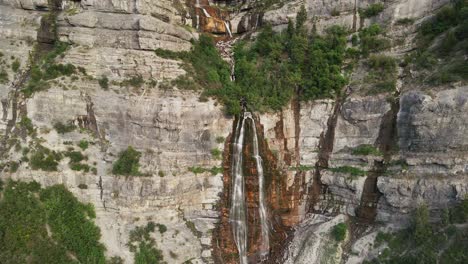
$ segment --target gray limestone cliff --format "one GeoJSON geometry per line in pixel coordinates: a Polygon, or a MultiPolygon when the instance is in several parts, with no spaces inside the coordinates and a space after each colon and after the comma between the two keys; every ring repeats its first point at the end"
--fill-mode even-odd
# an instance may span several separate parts
{"type": "MultiPolygon", "coordinates": [[[[133,263],[133,256],[127,245],[130,230],[151,221],[166,225],[169,230],[156,241],[168,263],[214,263],[212,234],[221,216],[217,206],[224,189],[221,172],[210,173],[209,169],[223,167],[223,161],[211,153],[216,149],[223,149],[232,129],[234,118],[225,115],[221,104],[212,99],[200,100],[200,92],[165,88],[166,83],[186,73],[182,62],[157,56],[154,50],[158,48],[175,51],[188,51],[199,33],[193,28],[190,7],[177,0],[102,0],[63,1],[56,21],[57,39],[71,45],[57,61],[83,68],[86,74],[76,78],[64,77],[53,81],[50,88],[33,94],[30,98],[17,96],[15,90],[27,71],[41,24],[50,7],[46,0],[0,0],[0,66],[7,74],[9,80],[0,84],[0,99],[2,103],[2,116],[0,120],[1,162],[20,161],[23,154],[12,146],[27,147],[40,140],[42,146],[61,152],[85,139],[93,144],[83,152],[88,158],[87,162],[96,168],[95,173],[70,170],[67,158],[60,161],[57,172],[34,171],[27,162],[21,162],[16,172],[8,172],[8,166],[4,166],[0,177],[26,181],[35,180],[45,186],[61,183],[74,193],[80,201],[93,203],[96,209],[96,220],[109,256],[120,255],[126,263],[133,263]],[[140,170],[149,177],[112,176],[112,165],[119,153],[130,145],[142,153],[140,170]],[[36,131],[35,138],[26,135],[13,124],[21,121],[18,112],[30,119],[36,131]],[[60,134],[53,128],[57,122],[71,122],[79,128],[70,133],[60,134]],[[146,82],[139,87],[120,85],[125,81],[140,75],[146,82]],[[98,83],[105,75],[109,82],[109,89],[103,89],[98,83]],[[20,62],[19,72],[9,66],[15,59],[20,62]],[[203,173],[194,172],[194,166],[206,169],[203,173]],[[78,188],[84,184],[88,189],[78,188]]],[[[409,213],[424,202],[435,212],[453,204],[468,195],[468,86],[461,84],[423,88],[400,80],[398,102],[389,100],[385,95],[364,95],[351,92],[343,101],[321,100],[301,103],[299,109],[292,103],[280,112],[258,114],[270,150],[277,154],[279,167],[287,179],[286,189],[294,189],[297,166],[306,166],[299,202],[298,225],[293,228],[288,247],[281,254],[283,263],[358,263],[371,255],[368,242],[375,238],[375,230],[366,230],[352,245],[361,252],[356,256],[346,256],[343,244],[327,244],[327,234],[334,225],[352,217],[360,216],[365,208],[372,208],[376,220],[395,225],[407,222],[409,213]],[[316,168],[325,148],[328,166],[333,169],[348,166],[358,167],[368,172],[365,176],[353,177],[335,170],[316,168]],[[392,148],[381,155],[358,155],[352,151],[362,145],[392,148]],[[312,209],[310,199],[314,183],[324,187],[312,209]],[[315,176],[315,170],[320,170],[320,184],[315,176]],[[380,171],[381,164],[385,164],[386,172],[380,171]],[[370,191],[379,197],[367,197],[370,191]]],[[[360,19],[357,10],[373,1],[307,1],[286,1],[267,9],[257,10],[255,1],[210,1],[226,6],[242,6],[230,18],[233,34],[253,31],[263,23],[270,23],[278,29],[284,28],[303,3],[312,17],[307,23],[320,31],[331,25],[337,24],[356,29],[369,24],[371,19],[360,19]],[[340,13],[336,16],[330,15],[333,10],[340,13]]],[[[415,34],[413,25],[404,30],[393,25],[400,18],[413,18],[417,25],[448,1],[438,0],[411,1],[395,0],[385,4],[385,10],[373,20],[390,24],[389,37],[404,40],[389,51],[390,55],[401,56],[411,47],[411,41],[415,34]]],[[[351,91],[359,89],[350,82],[351,91]]]]}

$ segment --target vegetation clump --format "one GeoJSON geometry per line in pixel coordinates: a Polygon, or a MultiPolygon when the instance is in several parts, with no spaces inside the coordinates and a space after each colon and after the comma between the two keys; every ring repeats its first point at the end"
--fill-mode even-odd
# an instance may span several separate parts
{"type": "Polygon", "coordinates": [[[414,211],[411,220],[411,224],[409,228],[392,233],[387,233],[379,232],[374,243],[375,247],[381,248],[382,253],[375,259],[363,263],[458,263],[467,263],[468,257],[466,250],[468,246],[468,229],[466,225],[468,218],[462,218],[455,221],[452,217],[447,217],[447,212],[462,211],[468,214],[468,210],[464,211],[462,208],[468,208],[468,200],[465,199],[458,205],[448,210],[442,210],[440,222],[433,222],[429,221],[429,210],[426,205],[422,205],[414,211]],[[453,224],[462,224],[457,226],[453,224]]]}
{"type": "Polygon", "coordinates": [[[335,26],[328,29],[325,35],[309,34],[304,24],[307,17],[306,9],[302,7],[294,23],[290,21],[287,30],[280,33],[274,32],[271,26],[267,25],[253,43],[241,42],[235,46],[235,70],[236,82],[231,82],[231,70],[229,66],[219,55],[212,39],[206,35],[200,36],[199,40],[193,43],[193,49],[189,52],[176,52],[157,50],[158,56],[185,61],[188,74],[175,80],[172,84],[181,89],[203,90],[202,99],[212,96],[224,103],[226,112],[230,114],[238,114],[242,110],[239,101],[243,98],[247,100],[250,110],[263,112],[282,109],[294,96],[303,100],[309,100],[319,98],[330,98],[336,96],[347,82],[341,71],[342,64],[345,58],[347,30],[341,27],[335,26]]]}
{"type": "Polygon", "coordinates": [[[154,222],[150,222],[145,226],[136,227],[136,228],[130,232],[130,236],[129,241],[127,245],[129,247],[130,251],[134,253],[134,262],[140,264],[156,264],[163,263],[163,256],[161,250],[157,249],[156,245],[156,241],[151,237],[151,233],[154,233],[156,225],[154,222]]]}
{"type": "Polygon", "coordinates": [[[335,240],[339,242],[344,240],[346,237],[347,229],[347,225],[344,223],[340,223],[336,225],[335,225],[332,230],[332,235],[335,240]]]}
{"type": "Polygon", "coordinates": [[[106,263],[104,255],[105,247],[99,242],[100,236],[100,229],[92,222],[95,215],[93,206],[89,204],[82,204],[62,185],[56,185],[42,189],[38,183],[34,182],[29,183],[9,181],[6,185],[0,201],[0,254],[2,262],[9,263],[95,263],[102,264],[106,263]]]}
{"type": "Polygon", "coordinates": [[[114,163],[112,171],[113,174],[118,175],[123,175],[128,176],[132,175],[135,176],[142,175],[139,171],[139,160],[141,156],[141,153],[134,149],[133,147],[129,146],[128,148],[120,153],[119,156],[118,160],[114,163]]]}
{"type": "Polygon", "coordinates": [[[35,150],[31,153],[31,155],[29,159],[29,165],[30,163],[32,169],[34,170],[53,171],[57,171],[58,162],[62,159],[62,155],[61,154],[39,145],[38,145],[35,150]]]}
{"type": "Polygon", "coordinates": [[[364,176],[368,173],[367,172],[358,168],[350,166],[340,166],[342,167],[330,168],[330,169],[332,172],[339,173],[349,174],[354,177],[359,176],[364,176]]]}
{"type": "Polygon", "coordinates": [[[468,80],[468,61],[463,58],[467,56],[468,38],[468,17],[467,13],[468,7],[468,2],[463,0],[454,0],[449,4],[441,8],[434,17],[424,22],[419,29],[417,38],[418,42],[418,49],[409,55],[405,60],[405,64],[410,65],[411,70],[419,72],[418,79],[422,82],[431,85],[441,85],[449,83],[468,80]]]}
{"type": "Polygon", "coordinates": [[[366,144],[362,144],[353,149],[352,152],[353,155],[374,155],[378,156],[382,155],[381,151],[378,150],[378,149],[371,145],[366,144]]]}
{"type": "Polygon", "coordinates": [[[99,80],[98,78],[98,82],[101,88],[105,90],[108,90],[109,86],[109,80],[107,76],[102,76],[99,80]]]}
{"type": "Polygon", "coordinates": [[[72,122],[68,122],[64,124],[65,123],[60,122],[56,122],[54,125],[54,127],[59,134],[63,134],[71,132],[76,129],[76,127],[72,122]]]}
{"type": "Polygon", "coordinates": [[[359,9],[359,13],[361,17],[365,18],[369,18],[377,15],[383,11],[384,9],[384,4],[382,3],[373,3],[375,4],[370,4],[367,8],[363,9],[359,9]]]}

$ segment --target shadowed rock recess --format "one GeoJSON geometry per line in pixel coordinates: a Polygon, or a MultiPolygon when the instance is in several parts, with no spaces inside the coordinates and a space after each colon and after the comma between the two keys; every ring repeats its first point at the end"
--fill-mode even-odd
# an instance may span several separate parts
{"type": "Polygon", "coordinates": [[[0,121],[0,263],[220,263],[285,263],[289,264],[354,263],[468,263],[468,224],[468,3],[464,0],[325,1],[313,0],[0,0],[0,97],[2,110],[0,121]]]}

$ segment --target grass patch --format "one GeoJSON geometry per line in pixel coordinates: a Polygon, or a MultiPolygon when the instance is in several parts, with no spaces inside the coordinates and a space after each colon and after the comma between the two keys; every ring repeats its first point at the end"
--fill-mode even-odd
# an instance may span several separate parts
{"type": "Polygon", "coordinates": [[[340,173],[349,174],[354,177],[367,175],[367,172],[358,168],[350,166],[340,166],[342,167],[330,168],[329,169],[329,170],[336,173],[340,173]]]}
{"type": "Polygon", "coordinates": [[[195,174],[199,174],[207,172],[209,172],[213,175],[215,175],[223,172],[223,168],[219,167],[205,168],[196,166],[194,167],[189,167],[188,170],[193,173],[195,174]]]}
{"type": "Polygon", "coordinates": [[[360,145],[354,148],[351,153],[354,155],[370,155],[381,156],[382,154],[382,152],[375,147],[371,145],[365,144],[361,145],[360,145]]]}
{"type": "Polygon", "coordinates": [[[134,176],[138,176],[142,174],[139,171],[139,160],[141,156],[141,153],[135,150],[133,147],[129,146],[128,148],[120,153],[119,156],[118,160],[114,163],[112,171],[113,174],[117,175],[134,176]]]}

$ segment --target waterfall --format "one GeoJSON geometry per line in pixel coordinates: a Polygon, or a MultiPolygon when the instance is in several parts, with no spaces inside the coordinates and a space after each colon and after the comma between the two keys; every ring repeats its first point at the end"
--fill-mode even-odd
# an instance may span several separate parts
{"type": "Polygon", "coordinates": [[[247,264],[247,234],[246,213],[245,190],[245,184],[242,169],[242,154],[244,134],[245,118],[239,118],[235,133],[235,136],[232,165],[233,188],[232,191],[232,202],[230,212],[230,219],[234,237],[239,253],[240,264],[247,264]]]}
{"type": "Polygon", "coordinates": [[[232,38],[232,33],[228,22],[224,21],[225,26],[228,33],[231,38],[232,38]]]}
{"type": "Polygon", "coordinates": [[[205,10],[207,9],[201,8],[205,16],[205,17],[209,18],[212,16],[205,10]]]}
{"type": "Polygon", "coordinates": [[[256,161],[257,170],[259,181],[259,211],[261,227],[261,231],[262,237],[260,251],[262,258],[267,256],[269,252],[269,235],[268,222],[265,204],[264,183],[263,163],[260,155],[259,154],[258,138],[257,136],[255,123],[254,119],[250,116],[253,126],[253,154],[256,161]]]}
{"type": "Polygon", "coordinates": [[[259,147],[256,129],[255,122],[250,112],[245,112],[243,117],[239,118],[235,133],[232,166],[233,185],[232,194],[232,202],[230,212],[230,219],[233,231],[234,239],[239,252],[239,256],[240,264],[247,264],[247,211],[245,199],[245,183],[242,170],[243,156],[243,147],[245,127],[245,122],[249,119],[251,120],[253,129],[253,156],[256,161],[256,165],[259,182],[259,210],[261,229],[261,238],[260,255],[263,260],[268,255],[270,247],[269,242],[269,232],[267,215],[265,203],[264,182],[263,164],[262,159],[259,153],[259,147]]]}

